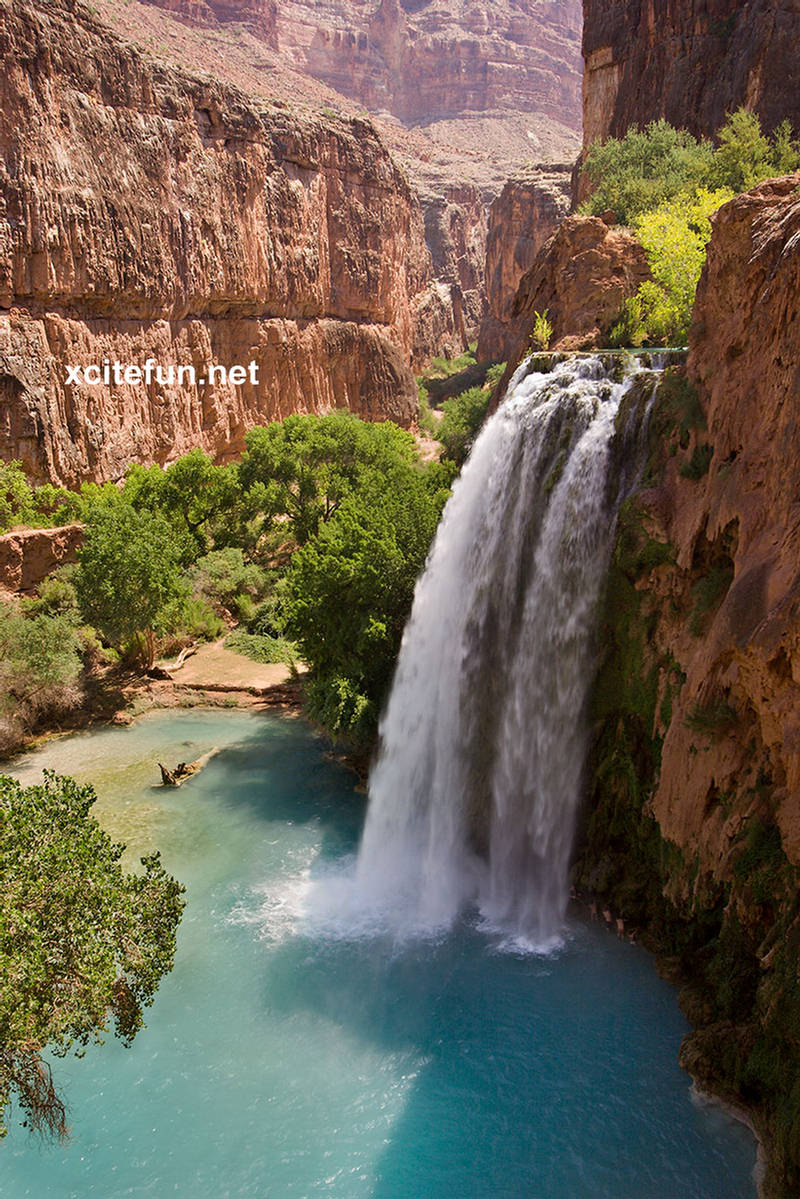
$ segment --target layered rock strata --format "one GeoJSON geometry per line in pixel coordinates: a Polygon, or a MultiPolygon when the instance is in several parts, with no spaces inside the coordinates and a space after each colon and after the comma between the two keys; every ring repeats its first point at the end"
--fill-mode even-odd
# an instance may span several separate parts
{"type": "Polygon", "coordinates": [[[688,377],[668,376],[650,416],[651,455],[642,488],[624,508],[612,572],[603,643],[606,648],[594,702],[596,741],[590,772],[592,794],[579,878],[669,957],[676,976],[690,979],[681,999],[695,1030],[682,1049],[682,1061],[703,1084],[750,1108],[767,1142],[770,1169],[766,1194],[792,1197],[800,1191],[800,548],[800,253],[800,175],[767,182],[719,210],[695,304],[688,377]]]}
{"type": "Polygon", "coordinates": [[[31,592],[51,573],[60,566],[75,562],[84,537],[84,527],[78,523],[50,529],[29,529],[14,531],[0,535],[0,590],[12,593],[31,592]]]}
{"type": "Polygon", "coordinates": [[[759,114],[768,130],[772,130],[786,117],[800,130],[800,77],[796,50],[800,39],[800,6],[796,0],[754,0],[746,4],[727,0],[584,0],[583,53],[584,57],[583,100],[584,145],[622,134],[629,128],[662,117],[699,135],[710,136],[723,124],[727,113],[743,105],[759,114]]]}
{"type": "Polygon", "coordinates": [[[533,266],[541,249],[568,214],[570,205],[570,170],[543,169],[530,178],[509,181],[489,208],[485,269],[487,312],[481,324],[477,352],[479,361],[505,361],[514,353],[516,337],[512,324],[512,309],[521,280],[533,266]]]}
{"type": "Polygon", "coordinates": [[[545,6],[530,0],[514,3],[498,0],[479,6],[465,0],[429,0],[425,3],[396,0],[358,0],[344,5],[337,0],[293,0],[278,7],[278,40],[282,51],[290,56],[298,69],[364,104],[371,111],[386,110],[407,124],[425,124],[475,111],[538,112],[576,129],[580,123],[580,5],[573,0],[555,0],[545,6]]]}
{"type": "Polygon", "coordinates": [[[0,44],[7,65],[0,86],[0,455],[22,459],[32,476],[66,483],[118,477],[130,461],[166,462],[196,444],[221,457],[238,451],[247,428],[291,412],[346,406],[367,417],[411,422],[416,409],[416,390],[408,363],[414,350],[435,352],[416,331],[417,310],[430,288],[432,272],[418,200],[367,121],[300,117],[278,104],[260,106],[236,91],[162,66],[110,34],[75,0],[0,0],[0,44]],[[118,387],[67,381],[67,366],[120,362],[141,366],[152,356],[162,366],[195,365],[196,385],[124,384],[118,387]],[[257,382],[201,384],[209,364],[246,365],[255,362],[257,382]]]}
{"type": "Polygon", "coordinates": [[[575,215],[564,220],[539,252],[532,267],[522,278],[512,304],[504,338],[508,364],[505,379],[509,377],[530,347],[530,339],[537,313],[546,314],[552,328],[550,349],[569,350],[593,349],[600,345],[619,316],[624,301],[632,296],[650,275],[643,248],[634,237],[621,228],[607,226],[600,218],[575,215]]]}

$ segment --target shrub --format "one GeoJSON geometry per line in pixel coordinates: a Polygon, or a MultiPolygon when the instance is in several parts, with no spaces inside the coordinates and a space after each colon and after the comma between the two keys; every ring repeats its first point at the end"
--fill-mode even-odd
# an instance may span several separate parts
{"type": "Polygon", "coordinates": [[[548,312],[546,309],[544,312],[534,312],[534,323],[530,338],[530,345],[531,349],[544,351],[548,350],[553,334],[553,327],[549,319],[548,312]]]}
{"type": "Polygon", "coordinates": [[[473,387],[445,401],[442,407],[443,416],[437,431],[437,436],[443,447],[443,455],[454,463],[458,467],[462,466],[468,455],[474,440],[485,418],[492,392],[481,387],[473,387]]]}
{"type": "Polygon", "coordinates": [[[701,636],[709,614],[718,608],[730,587],[734,573],[733,561],[726,557],[709,567],[707,573],[692,586],[691,595],[694,602],[692,613],[689,620],[689,631],[694,636],[701,636]]]}
{"type": "Polygon", "coordinates": [[[593,193],[582,207],[582,211],[597,215],[611,209],[620,224],[631,224],[635,218],[703,182],[708,176],[713,159],[713,149],[709,141],[699,142],[685,130],[673,128],[665,119],[650,123],[644,130],[630,128],[622,139],[611,138],[604,143],[594,143],[587,155],[582,171],[594,188],[593,193]]]}
{"type": "Polygon", "coordinates": [[[237,629],[227,637],[225,643],[226,647],[256,662],[267,664],[284,663],[292,666],[297,660],[297,646],[287,638],[255,634],[237,629]]]}
{"type": "MultiPolygon", "coordinates": [[[[725,190],[709,191],[701,188],[693,197],[686,194],[665,202],[657,208],[636,217],[635,228],[646,253],[653,278],[641,285],[636,297],[642,340],[652,344],[686,344],[696,289],[705,259],[706,247],[711,235],[710,217],[733,193],[725,190]]],[[[631,344],[640,340],[638,331],[631,344]]]]}
{"type": "Polygon", "coordinates": [[[195,594],[206,599],[219,614],[227,612],[245,620],[251,618],[255,611],[255,603],[269,591],[272,585],[271,575],[255,564],[246,561],[241,548],[229,547],[213,551],[198,560],[189,572],[195,594]]]}
{"type": "Polygon", "coordinates": [[[737,710],[729,704],[726,699],[719,697],[705,703],[697,702],[691,706],[684,720],[685,726],[692,731],[713,738],[720,736],[731,729],[735,724],[738,718],[737,710]]]}

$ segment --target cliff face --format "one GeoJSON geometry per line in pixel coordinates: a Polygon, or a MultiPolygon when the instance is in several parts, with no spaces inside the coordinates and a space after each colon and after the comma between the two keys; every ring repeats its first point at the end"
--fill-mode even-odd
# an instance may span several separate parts
{"type": "Polygon", "coordinates": [[[486,307],[484,284],[487,225],[487,213],[480,191],[475,187],[453,186],[445,189],[443,196],[429,196],[422,199],[424,215],[426,242],[431,253],[435,278],[451,290],[463,329],[463,349],[470,334],[477,330],[486,307]]]}
{"type": "Polygon", "coordinates": [[[530,270],[522,277],[512,302],[504,336],[508,366],[506,380],[528,350],[536,313],[546,313],[553,329],[550,348],[568,350],[597,348],[619,316],[623,301],[633,295],[650,274],[643,249],[634,237],[620,228],[607,226],[600,218],[575,215],[564,220],[538,253],[530,270]]]}
{"type": "Polygon", "coordinates": [[[84,534],[83,524],[72,524],[50,529],[27,529],[0,535],[0,592],[18,593],[34,591],[45,578],[60,566],[76,562],[78,551],[83,544],[84,534]]]}
{"type": "Polygon", "coordinates": [[[724,122],[726,113],[743,105],[759,114],[770,131],[786,117],[800,129],[800,91],[797,68],[797,46],[800,39],[800,6],[796,0],[754,0],[746,4],[729,0],[584,0],[583,52],[585,63],[583,86],[584,144],[623,134],[629,127],[663,117],[675,125],[688,127],[695,135],[712,135],[724,122]]]}
{"type": "Polygon", "coordinates": [[[233,23],[247,25],[257,37],[272,48],[277,50],[277,0],[151,0],[160,7],[175,14],[191,23],[211,27],[233,23]]]}
{"type": "Polygon", "coordinates": [[[696,1031],[685,1041],[681,1059],[702,1082],[750,1106],[768,1140],[771,1195],[796,1195],[800,1186],[800,748],[800,503],[797,462],[800,445],[800,202],[799,175],[764,184],[724,206],[718,213],[695,305],[688,379],[668,378],[651,418],[651,457],[644,486],[623,511],[610,588],[605,636],[606,651],[595,697],[596,744],[591,769],[593,791],[579,876],[627,919],[648,928],[652,943],[693,980],[681,998],[696,1031]]]}
{"type": "Polygon", "coordinates": [[[509,181],[490,207],[488,223],[485,270],[487,313],[481,325],[477,353],[480,361],[506,361],[515,351],[515,338],[512,326],[512,311],[516,294],[522,278],[533,266],[539,252],[568,214],[570,203],[570,173],[566,168],[562,172],[549,171],[540,173],[530,179],[509,181]]]}
{"type": "Polygon", "coordinates": [[[411,421],[417,396],[408,364],[417,337],[415,311],[430,285],[431,270],[417,198],[367,122],[297,118],[280,105],[258,106],[233,89],[198,81],[154,62],[108,33],[75,0],[0,0],[0,44],[6,66],[0,86],[0,454],[21,459],[34,476],[73,483],[80,479],[117,477],[132,460],[165,462],[197,444],[220,456],[239,450],[246,428],[294,411],[345,405],[367,417],[411,421]],[[108,387],[66,382],[66,366],[118,360],[142,366],[149,356],[161,364],[195,364],[198,383],[193,386],[127,385],[108,387]],[[208,363],[227,365],[257,363],[257,383],[201,385],[208,363]]]}
{"type": "Polygon", "coordinates": [[[278,42],[299,69],[364,104],[369,110],[387,110],[407,124],[434,122],[471,111],[501,110],[542,113],[574,129],[580,125],[579,5],[572,0],[555,0],[545,5],[526,0],[514,4],[498,0],[479,6],[463,0],[427,0],[421,4],[410,0],[354,0],[346,5],[336,0],[293,0],[279,6],[278,42]]]}

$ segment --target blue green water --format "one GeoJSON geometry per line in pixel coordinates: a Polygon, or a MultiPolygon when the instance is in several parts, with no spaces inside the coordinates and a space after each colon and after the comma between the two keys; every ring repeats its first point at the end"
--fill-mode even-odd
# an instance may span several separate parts
{"type": "Polygon", "coordinates": [[[128,1050],[114,1040],[54,1066],[70,1102],[73,1137],[66,1147],[41,1146],[13,1121],[0,1157],[2,1199],[151,1196],[389,1199],[746,1199],[753,1197],[754,1140],[742,1126],[691,1098],[689,1080],[676,1065],[685,1025],[672,989],[658,978],[648,955],[596,927],[575,922],[562,949],[548,958],[515,953],[467,922],[440,941],[398,945],[378,936],[349,935],[330,911],[328,924],[304,924],[302,914],[314,878],[345,871],[357,844],[365,804],[348,772],[324,759],[321,743],[300,721],[232,712],[160,713],[126,729],[107,730],[53,743],[14,772],[29,780],[45,765],[95,781],[101,798],[96,812],[115,837],[125,838],[137,856],[159,845],[167,867],[188,885],[175,970],[163,983],[145,1030],[128,1050]],[[222,747],[203,774],[176,792],[154,787],[156,761],[189,760],[214,745],[222,747]]]}

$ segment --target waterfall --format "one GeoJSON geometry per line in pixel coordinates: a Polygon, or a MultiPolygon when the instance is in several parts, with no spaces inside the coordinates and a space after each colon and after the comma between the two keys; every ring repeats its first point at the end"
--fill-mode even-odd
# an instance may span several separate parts
{"type": "Polygon", "coordinates": [[[424,574],[419,579],[389,701],[381,722],[381,752],[370,777],[368,812],[357,864],[356,883],[361,902],[382,913],[400,932],[430,931],[447,927],[466,903],[476,903],[487,921],[539,945],[556,937],[566,912],[568,868],[587,746],[587,699],[594,672],[597,615],[613,539],[620,486],[609,479],[615,424],[621,400],[637,376],[630,372],[617,382],[597,357],[566,359],[544,375],[523,364],[512,379],[505,401],[481,432],[446,507],[424,574]]]}

